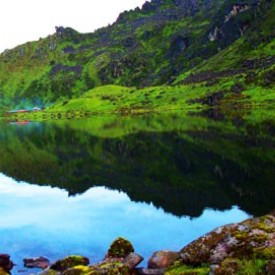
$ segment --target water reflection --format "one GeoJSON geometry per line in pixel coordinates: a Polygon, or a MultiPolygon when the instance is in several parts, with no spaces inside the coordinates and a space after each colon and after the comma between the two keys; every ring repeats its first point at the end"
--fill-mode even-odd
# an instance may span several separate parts
{"type": "Polygon", "coordinates": [[[81,254],[89,257],[93,263],[102,259],[112,241],[119,236],[123,236],[131,240],[137,252],[147,259],[156,250],[164,249],[179,250],[186,244],[217,226],[246,219],[249,215],[235,207],[223,212],[205,209],[199,218],[193,219],[186,217],[179,218],[170,214],[165,213],[162,209],[158,209],[151,204],[132,202],[128,196],[122,192],[109,190],[103,187],[93,187],[81,195],[71,196],[64,190],[47,186],[43,187],[15,181],[0,173],[0,220],[1,250],[10,254],[17,265],[13,274],[22,269],[22,258],[43,255],[55,260],[70,254],[81,254]]]}
{"type": "Polygon", "coordinates": [[[163,114],[146,116],[126,117],[105,116],[83,120],[59,121],[40,123],[29,123],[25,126],[1,124],[0,141],[0,171],[17,180],[40,185],[49,185],[65,189],[72,195],[82,193],[95,186],[104,186],[114,190],[120,190],[126,193],[133,201],[151,203],[169,213],[180,216],[200,217],[206,207],[221,210],[230,209],[232,205],[237,205],[243,210],[252,215],[266,214],[274,208],[275,146],[274,130],[275,126],[274,121],[266,119],[261,110],[261,117],[252,114],[230,119],[226,119],[216,116],[212,119],[184,114],[163,114]]]}

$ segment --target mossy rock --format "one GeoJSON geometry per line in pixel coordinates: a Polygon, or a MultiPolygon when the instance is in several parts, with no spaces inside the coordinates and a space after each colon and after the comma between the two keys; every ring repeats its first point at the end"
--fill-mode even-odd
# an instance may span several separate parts
{"type": "Polygon", "coordinates": [[[103,263],[103,264],[99,266],[99,274],[114,275],[114,274],[127,275],[131,275],[131,271],[129,267],[126,265],[120,262],[115,262],[113,263],[103,263]]]}
{"type": "Polygon", "coordinates": [[[5,270],[0,267],[0,275],[10,275],[5,271],[3,271],[5,270]]]}
{"type": "Polygon", "coordinates": [[[271,260],[275,260],[275,247],[261,247],[259,248],[255,248],[253,252],[254,252],[254,257],[262,259],[271,260]]]}
{"type": "Polygon", "coordinates": [[[94,270],[90,267],[81,265],[77,266],[76,266],[72,268],[70,268],[66,270],[61,274],[65,275],[82,275],[99,274],[98,272],[94,270]]]}
{"type": "Polygon", "coordinates": [[[231,258],[226,258],[216,270],[215,268],[215,275],[233,274],[237,274],[241,268],[241,261],[239,259],[231,258]]]}
{"type": "Polygon", "coordinates": [[[56,261],[50,268],[54,270],[63,271],[70,268],[81,265],[83,266],[87,266],[89,263],[89,259],[85,257],[81,256],[78,256],[72,255],[63,259],[56,261]]]}
{"type": "Polygon", "coordinates": [[[130,268],[126,265],[120,262],[114,262],[108,263],[104,262],[104,263],[98,265],[90,266],[78,266],[71,268],[68,269],[63,272],[62,275],[113,275],[117,274],[124,275],[130,275],[132,274],[130,268]]]}
{"type": "Polygon", "coordinates": [[[107,254],[107,257],[114,258],[124,258],[127,256],[132,252],[134,252],[134,249],[130,241],[127,240],[123,238],[119,237],[114,241],[113,242],[110,247],[107,254]]]}
{"type": "Polygon", "coordinates": [[[266,274],[266,271],[265,273],[267,262],[265,261],[260,259],[248,260],[242,260],[234,258],[226,258],[215,271],[214,274],[217,275],[238,274],[247,274],[251,275],[266,274]]]}

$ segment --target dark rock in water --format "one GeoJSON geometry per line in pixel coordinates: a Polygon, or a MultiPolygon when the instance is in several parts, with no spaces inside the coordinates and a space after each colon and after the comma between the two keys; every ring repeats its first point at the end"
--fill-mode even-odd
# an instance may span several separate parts
{"type": "Polygon", "coordinates": [[[140,269],[136,269],[137,274],[144,275],[164,275],[165,273],[164,269],[152,269],[138,268],[140,269]]]}
{"type": "Polygon", "coordinates": [[[14,264],[10,259],[10,256],[7,254],[0,254],[0,269],[1,267],[4,271],[9,273],[12,268],[13,268],[14,264]]]}
{"type": "Polygon", "coordinates": [[[130,269],[132,269],[138,265],[138,264],[142,262],[144,258],[137,254],[138,253],[130,253],[123,261],[124,264],[128,265],[130,269]]]}
{"type": "Polygon", "coordinates": [[[36,257],[34,258],[26,258],[23,260],[24,264],[25,267],[30,268],[36,268],[34,267],[45,269],[50,266],[50,262],[47,258],[43,257],[36,257]]]}
{"type": "Polygon", "coordinates": [[[196,265],[204,263],[213,264],[219,264],[223,263],[224,269],[229,265],[230,269],[237,268],[238,262],[222,262],[227,258],[246,259],[253,259],[257,258],[269,260],[275,260],[275,217],[273,212],[272,214],[257,218],[247,220],[241,223],[228,225],[220,227],[205,235],[185,247],[181,251],[180,256],[182,264],[187,264],[196,265]]]}
{"type": "Polygon", "coordinates": [[[114,241],[113,242],[110,247],[105,258],[124,258],[134,251],[134,249],[130,241],[127,240],[123,238],[119,237],[114,241]]]}
{"type": "Polygon", "coordinates": [[[51,269],[59,271],[63,271],[70,268],[80,265],[85,266],[89,265],[89,259],[85,257],[72,255],[65,258],[57,261],[49,267],[51,269]]]}
{"type": "Polygon", "coordinates": [[[158,269],[161,268],[166,268],[173,264],[175,261],[179,259],[179,254],[178,252],[166,251],[157,251],[159,252],[155,252],[149,260],[148,264],[148,268],[158,269]]]}

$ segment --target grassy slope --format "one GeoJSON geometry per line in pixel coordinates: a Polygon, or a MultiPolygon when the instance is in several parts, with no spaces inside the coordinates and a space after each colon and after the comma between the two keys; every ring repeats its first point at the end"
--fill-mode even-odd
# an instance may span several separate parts
{"type": "Polygon", "coordinates": [[[118,86],[105,86],[93,89],[88,92],[83,94],[80,98],[69,101],[64,106],[64,102],[58,104],[49,110],[65,112],[68,111],[87,110],[97,112],[110,112],[123,113],[128,112],[135,113],[147,111],[154,111],[188,109],[195,109],[203,107],[204,101],[216,93],[222,91],[222,99],[216,104],[219,108],[238,107],[273,106],[275,102],[274,75],[275,65],[271,63],[266,65],[266,60],[275,56],[275,40],[269,37],[274,37],[275,33],[274,29],[275,21],[274,17],[275,7],[274,2],[272,8],[266,11],[264,18],[260,18],[249,30],[246,34],[231,45],[210,58],[207,62],[202,63],[192,70],[177,77],[172,86],[158,86],[140,89],[132,88],[126,88],[118,86]],[[228,75],[213,77],[215,81],[194,81],[190,83],[184,83],[190,73],[195,75],[204,72],[225,72],[225,71],[236,70],[228,75]],[[243,64],[250,60],[259,60],[264,63],[251,68],[244,68],[243,64]],[[235,91],[233,87],[239,87],[240,91],[235,91]]]}
{"type": "MultiPolygon", "coordinates": [[[[250,18],[249,28],[245,35],[234,43],[228,37],[211,43],[207,37],[214,27],[223,23],[224,17],[230,10],[235,1],[227,0],[217,2],[209,1],[200,1],[199,8],[190,6],[177,7],[174,2],[166,0],[161,4],[154,0],[150,7],[122,13],[115,24],[91,34],[80,34],[68,27],[44,39],[23,45],[0,55],[0,105],[3,109],[32,107],[36,105],[41,106],[50,106],[55,102],[59,103],[52,109],[56,111],[83,110],[99,112],[130,112],[139,112],[151,110],[190,108],[198,108],[203,98],[221,90],[228,91],[222,103],[243,101],[251,105],[261,102],[266,103],[274,98],[272,86],[265,81],[268,73],[274,71],[274,65],[265,69],[256,69],[256,77],[250,82],[246,80],[248,72],[226,77],[217,77],[216,83],[203,82],[186,84],[184,81],[188,75],[202,71],[220,71],[228,69],[239,69],[246,60],[256,58],[274,57],[274,18],[274,2],[271,8],[262,9],[253,20],[250,18]],[[230,90],[235,83],[244,85],[242,96],[232,94],[230,90]],[[152,86],[147,88],[134,88],[142,86],[152,86]],[[134,87],[132,88],[122,88],[121,86],[134,87]],[[217,53],[219,48],[224,49],[217,53]]],[[[234,19],[233,25],[242,26],[244,17],[242,14],[234,19]]],[[[243,13],[248,17],[254,12],[243,13]]],[[[271,75],[271,84],[275,77],[271,75]]],[[[180,1],[184,5],[187,1],[180,1]]]]}

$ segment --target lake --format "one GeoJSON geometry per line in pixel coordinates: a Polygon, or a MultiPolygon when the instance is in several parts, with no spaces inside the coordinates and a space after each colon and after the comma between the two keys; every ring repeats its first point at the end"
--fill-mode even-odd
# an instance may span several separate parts
{"type": "Polygon", "coordinates": [[[89,257],[92,263],[101,260],[106,253],[112,241],[120,236],[130,239],[137,252],[144,257],[143,267],[154,251],[164,249],[179,250],[190,242],[218,226],[241,221],[252,216],[263,215],[274,209],[275,145],[275,119],[270,118],[270,111],[256,111],[238,112],[227,114],[212,112],[188,114],[184,113],[167,113],[151,115],[127,116],[99,116],[83,119],[36,122],[0,122],[0,232],[1,236],[0,253],[9,253],[16,264],[12,273],[17,274],[25,270],[21,263],[24,257],[46,256],[52,261],[71,254],[79,254],[89,257]]]}

